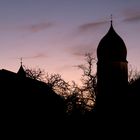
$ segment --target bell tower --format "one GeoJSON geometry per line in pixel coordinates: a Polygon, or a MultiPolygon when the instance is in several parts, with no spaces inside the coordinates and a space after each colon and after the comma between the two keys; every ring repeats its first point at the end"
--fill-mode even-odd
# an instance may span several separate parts
{"type": "Polygon", "coordinates": [[[126,45],[125,44],[121,37],[117,34],[113,27],[112,19],[111,18],[110,27],[107,33],[106,34],[100,41],[97,48],[97,60],[98,58],[97,65],[97,93],[96,102],[97,108],[100,104],[105,107],[109,107],[118,104],[121,98],[124,96],[128,82],[128,70],[127,53],[126,45]]]}

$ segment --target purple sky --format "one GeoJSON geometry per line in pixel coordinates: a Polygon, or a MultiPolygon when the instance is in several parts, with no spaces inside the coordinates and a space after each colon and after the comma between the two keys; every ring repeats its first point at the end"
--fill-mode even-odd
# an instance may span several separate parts
{"type": "Polygon", "coordinates": [[[127,61],[134,67],[140,70],[140,1],[136,0],[90,0],[0,0],[0,69],[7,69],[12,71],[17,72],[20,65],[20,60],[19,58],[23,57],[23,64],[28,67],[34,68],[38,67],[45,70],[50,73],[57,73],[61,74],[63,78],[67,81],[73,80],[77,82],[80,78],[82,72],[73,66],[85,63],[84,58],[84,53],[93,52],[96,56],[96,49],[101,38],[105,35],[108,30],[110,26],[110,15],[113,14],[113,22],[114,28],[124,41],[128,50],[127,61]]]}

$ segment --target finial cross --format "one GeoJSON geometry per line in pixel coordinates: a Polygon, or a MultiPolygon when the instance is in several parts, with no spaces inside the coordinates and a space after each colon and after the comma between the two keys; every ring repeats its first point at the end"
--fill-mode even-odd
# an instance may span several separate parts
{"type": "Polygon", "coordinates": [[[22,64],[22,58],[21,56],[20,60],[21,66],[22,64]]]}
{"type": "Polygon", "coordinates": [[[111,13],[110,19],[111,17],[111,21],[112,21],[113,17],[111,13]]]}
{"type": "Polygon", "coordinates": [[[110,15],[111,23],[111,25],[113,21],[113,17],[112,14],[110,15]]]}

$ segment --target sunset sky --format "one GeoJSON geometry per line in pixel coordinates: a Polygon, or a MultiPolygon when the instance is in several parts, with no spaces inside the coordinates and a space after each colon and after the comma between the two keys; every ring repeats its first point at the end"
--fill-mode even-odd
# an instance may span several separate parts
{"type": "Polygon", "coordinates": [[[110,26],[110,15],[113,14],[113,26],[117,33],[121,36],[125,43],[128,51],[127,58],[128,62],[134,67],[140,70],[140,0],[0,0],[0,69],[6,69],[14,72],[18,71],[20,64],[20,60],[19,58],[23,57],[23,64],[28,67],[33,68],[39,68],[43,69],[47,72],[52,73],[57,73],[61,74],[63,78],[67,81],[75,80],[77,83],[80,79],[81,71],[76,68],[76,65],[85,63],[84,58],[84,53],[92,52],[96,57],[96,51],[98,44],[101,39],[107,32],[110,26]]]}

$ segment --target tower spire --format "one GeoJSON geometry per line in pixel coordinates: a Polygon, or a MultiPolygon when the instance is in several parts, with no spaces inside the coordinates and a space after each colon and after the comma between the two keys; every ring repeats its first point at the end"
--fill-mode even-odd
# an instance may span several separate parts
{"type": "Polygon", "coordinates": [[[113,17],[111,13],[110,17],[111,27],[113,22],[113,17]]]}
{"type": "Polygon", "coordinates": [[[20,61],[20,63],[21,65],[17,73],[20,77],[26,77],[26,71],[25,73],[24,69],[22,65],[23,61],[21,56],[20,61]]]}
{"type": "Polygon", "coordinates": [[[21,56],[20,61],[21,67],[23,62],[22,60],[23,60],[21,56]]]}

